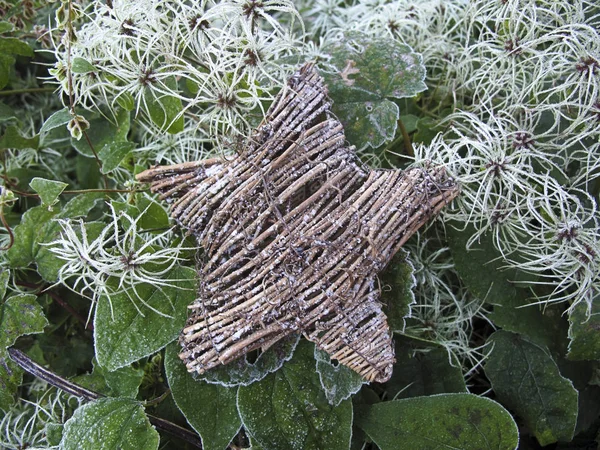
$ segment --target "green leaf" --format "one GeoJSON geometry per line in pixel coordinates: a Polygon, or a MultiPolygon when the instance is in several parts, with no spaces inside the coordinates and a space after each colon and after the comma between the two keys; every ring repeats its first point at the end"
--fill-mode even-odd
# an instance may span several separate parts
{"type": "Polygon", "coordinates": [[[225,386],[229,386],[248,385],[262,379],[271,373],[279,369],[287,361],[291,358],[299,341],[299,335],[294,334],[281,339],[259,355],[252,363],[248,361],[247,354],[226,365],[216,367],[202,374],[198,375],[199,378],[208,382],[225,386]]]}
{"type": "Polygon", "coordinates": [[[106,144],[98,154],[99,159],[102,161],[101,173],[106,174],[116,169],[124,158],[132,151],[136,144],[129,142],[111,142],[106,144]]]}
{"type": "Polygon", "coordinates": [[[142,449],[147,450],[158,449],[159,443],[159,434],[150,424],[140,403],[132,399],[112,398],[103,398],[84,405],[78,408],[70,419],[65,423],[62,440],[60,446],[61,450],[112,450],[116,449],[125,450],[137,450],[142,449]]]}
{"type": "Polygon", "coordinates": [[[26,267],[33,262],[34,257],[34,253],[37,253],[38,245],[36,238],[41,227],[48,222],[56,213],[56,211],[49,211],[47,207],[42,206],[39,206],[28,209],[22,217],[21,223],[14,229],[14,234],[15,238],[13,246],[6,252],[7,259],[11,268],[22,268],[26,267]]]}
{"type": "Polygon", "coordinates": [[[79,57],[75,57],[72,62],[72,72],[74,73],[83,74],[97,71],[95,67],[85,59],[79,57]]]}
{"type": "Polygon", "coordinates": [[[429,345],[407,337],[396,336],[396,364],[391,378],[386,384],[386,388],[389,398],[397,399],[447,393],[460,393],[467,392],[460,364],[455,357],[450,357],[446,349],[435,345],[429,345]]]}
{"type": "MultiPolygon", "coordinates": [[[[117,113],[116,117],[111,118],[111,121],[104,117],[98,117],[94,118],[86,117],[89,122],[90,126],[86,133],[94,149],[98,154],[103,151],[104,146],[113,144],[117,142],[126,142],[130,127],[130,112],[121,109],[117,113]]],[[[71,139],[72,144],[78,152],[85,156],[90,157],[94,156],[87,139],[75,140],[77,139],[71,139]]]]}
{"type": "Polygon", "coordinates": [[[391,331],[403,332],[405,327],[405,318],[410,317],[410,305],[415,303],[415,298],[412,290],[415,284],[414,272],[414,268],[408,258],[408,254],[405,250],[401,249],[392,259],[388,266],[380,275],[380,282],[382,287],[381,298],[391,331]]]}
{"type": "Polygon", "coordinates": [[[94,321],[94,338],[97,358],[100,365],[111,371],[118,369],[153,353],[163,348],[177,337],[183,328],[187,317],[187,306],[195,299],[196,293],[194,282],[196,275],[194,269],[182,267],[172,270],[167,278],[168,283],[178,287],[164,287],[143,283],[136,286],[137,296],[129,291],[111,295],[110,299],[105,296],[101,297],[97,306],[94,321]],[[152,307],[171,317],[159,315],[140,303],[140,298],[152,307]]]}
{"type": "Polygon", "coordinates": [[[135,369],[130,366],[123,367],[112,372],[107,370],[98,364],[95,358],[92,361],[93,371],[87,374],[78,376],[73,379],[74,382],[93,391],[101,393],[108,396],[136,398],[144,373],[143,369],[135,369]]]}
{"type": "Polygon", "coordinates": [[[485,300],[488,304],[493,305],[493,312],[487,316],[494,324],[507,330],[524,334],[541,344],[553,347],[561,335],[555,328],[561,324],[556,322],[557,318],[560,322],[560,315],[556,316],[551,308],[546,310],[546,316],[538,305],[529,305],[526,290],[517,287],[510,281],[517,279],[519,274],[514,270],[507,270],[499,252],[493,245],[492,236],[488,235],[481,236],[479,240],[469,251],[466,247],[468,239],[474,234],[475,230],[471,225],[464,230],[457,230],[459,224],[455,223],[446,227],[446,234],[455,264],[456,269],[467,288],[476,297],[485,300]]]}
{"type": "Polygon", "coordinates": [[[0,33],[2,33],[11,32],[14,28],[13,24],[9,22],[5,21],[0,21],[0,33]]]}
{"type": "Polygon", "coordinates": [[[314,355],[316,362],[316,369],[324,392],[329,403],[334,406],[338,406],[342,401],[347,399],[360,390],[362,386],[366,381],[357,373],[348,367],[341,364],[334,364],[328,354],[315,347],[314,355]]]}
{"type": "Polygon", "coordinates": [[[172,343],[167,348],[165,354],[165,369],[169,385],[175,402],[191,426],[201,436],[203,448],[207,450],[224,450],[236,435],[241,427],[241,420],[238,413],[236,404],[237,388],[229,388],[219,385],[209,384],[203,381],[195,380],[193,376],[187,372],[185,365],[178,356],[180,349],[179,343],[172,343]]]}
{"type": "Polygon", "coordinates": [[[420,55],[412,52],[410,47],[392,39],[377,38],[356,32],[346,32],[342,39],[324,47],[323,51],[331,55],[328,67],[331,71],[324,74],[331,98],[334,100],[333,111],[340,119],[350,142],[360,148],[370,145],[375,148],[394,138],[399,114],[398,106],[386,98],[403,98],[412,97],[427,88],[424,82],[425,69],[420,55]]]}
{"type": "MultiPolygon", "coordinates": [[[[183,106],[181,100],[176,97],[167,95],[157,92],[150,87],[147,87],[144,92],[144,100],[146,104],[148,112],[153,123],[161,129],[166,129],[170,134],[175,134],[184,130],[184,119],[182,114],[183,106]]],[[[177,90],[177,83],[174,77],[164,81],[168,89],[173,90],[177,90]]]]}
{"type": "Polygon", "coordinates": [[[570,325],[568,335],[570,340],[567,357],[572,360],[600,360],[600,298],[598,296],[592,300],[592,308],[588,315],[588,308],[586,302],[580,302],[574,305],[569,315],[569,321],[570,325]]]}
{"type": "Polygon", "coordinates": [[[2,272],[0,272],[0,303],[4,297],[5,297],[8,285],[8,282],[10,278],[10,271],[8,270],[2,270],[2,272]]]}
{"type": "Polygon", "coordinates": [[[125,91],[121,91],[116,99],[119,106],[127,111],[132,111],[135,107],[135,101],[133,97],[130,93],[125,91]]]}
{"type": "Polygon", "coordinates": [[[50,131],[62,126],[66,126],[72,117],[68,109],[66,107],[54,113],[45,121],[40,130],[40,135],[44,136],[50,131]]]}
{"type": "Polygon", "coordinates": [[[38,149],[39,147],[39,135],[34,136],[30,138],[24,137],[20,132],[19,128],[13,125],[9,125],[6,129],[4,133],[0,139],[0,149],[29,149],[27,148],[38,149]]]}
{"type": "Polygon", "coordinates": [[[314,371],[314,345],[302,339],[298,345],[294,357],[278,371],[269,375],[265,378],[248,386],[240,386],[238,393],[238,408],[245,428],[260,445],[267,449],[338,449],[349,448],[351,435],[352,407],[350,400],[345,400],[335,407],[329,404],[321,388],[318,374],[314,371]]]}
{"type": "MultiPolygon", "coordinates": [[[[40,333],[48,323],[41,307],[38,303],[35,295],[25,294],[11,297],[0,303],[0,345],[0,409],[8,410],[13,401],[13,395],[21,381],[22,371],[10,358],[6,349],[14,344],[19,336],[40,333]]],[[[1,282],[6,285],[8,271],[1,274],[1,282]]]]}
{"type": "Polygon", "coordinates": [[[0,53],[17,55],[29,57],[33,57],[34,53],[33,49],[25,42],[21,39],[9,37],[0,38],[0,53]]]}
{"type": "Polygon", "coordinates": [[[169,217],[167,211],[157,202],[143,195],[136,196],[137,202],[137,206],[141,214],[139,221],[139,226],[143,229],[156,229],[165,228],[169,226],[169,217]]]}
{"type": "Polygon", "coordinates": [[[508,412],[499,404],[489,399],[470,394],[444,394],[427,397],[420,397],[384,402],[371,405],[358,405],[355,412],[355,422],[377,445],[382,450],[421,450],[440,449],[483,450],[487,449],[502,450],[512,450],[517,448],[519,440],[517,426],[508,412]]]}
{"type": "Polygon", "coordinates": [[[58,202],[58,197],[68,185],[67,183],[35,177],[31,181],[29,184],[32,189],[39,195],[43,205],[51,206],[58,202]]]}
{"type": "Polygon", "coordinates": [[[13,109],[9,106],[2,102],[0,102],[0,122],[11,120],[11,119],[16,118],[16,114],[13,109]]]}
{"type": "Polygon", "coordinates": [[[7,55],[0,53],[0,89],[2,89],[8,84],[10,77],[10,73],[16,61],[12,56],[7,55]]]}
{"type": "Polygon", "coordinates": [[[571,381],[561,376],[558,368],[547,348],[540,346],[520,335],[504,331],[497,331],[489,337],[488,341],[494,348],[486,361],[485,372],[499,401],[522,418],[527,426],[536,437],[542,446],[559,441],[570,441],[573,437],[577,419],[578,395],[571,381]]]}

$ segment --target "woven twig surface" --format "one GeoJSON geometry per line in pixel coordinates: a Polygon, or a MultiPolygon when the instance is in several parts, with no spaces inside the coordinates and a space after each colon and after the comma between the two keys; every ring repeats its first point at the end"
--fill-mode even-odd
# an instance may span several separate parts
{"type": "Polygon", "coordinates": [[[181,356],[190,371],[203,372],[220,364],[226,364],[254,349],[267,347],[290,333],[302,332],[306,338],[369,381],[387,381],[391,375],[394,355],[390,331],[380,304],[377,275],[412,234],[458,194],[458,187],[441,168],[398,170],[369,170],[360,163],[353,148],[347,144],[342,126],[330,113],[330,102],[323,81],[312,65],[305,65],[289,81],[239,155],[231,160],[213,159],[149,169],[138,176],[139,181],[151,183],[151,189],[172,204],[171,215],[197,238],[205,251],[206,261],[199,274],[200,284],[198,299],[190,306],[191,314],[180,338],[183,349],[181,356]]]}

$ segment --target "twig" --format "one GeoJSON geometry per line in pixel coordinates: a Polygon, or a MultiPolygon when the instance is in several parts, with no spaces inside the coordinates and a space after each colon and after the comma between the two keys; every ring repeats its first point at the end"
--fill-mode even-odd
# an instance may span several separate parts
{"type": "MultiPolygon", "coordinates": [[[[9,348],[8,352],[13,361],[19,365],[22,369],[55,387],[69,394],[83,399],[87,401],[91,401],[106,397],[105,395],[89,390],[61,377],[53,372],[43,367],[34,361],[21,351],[15,348],[9,348]]],[[[198,448],[202,448],[201,441],[199,437],[193,432],[178,425],[158,417],[147,415],[150,422],[157,428],[187,442],[192,445],[198,448]]]]}

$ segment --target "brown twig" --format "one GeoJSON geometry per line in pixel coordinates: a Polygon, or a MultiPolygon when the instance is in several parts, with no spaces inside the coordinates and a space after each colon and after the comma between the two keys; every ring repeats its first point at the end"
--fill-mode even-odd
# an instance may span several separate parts
{"type": "MultiPolygon", "coordinates": [[[[83,399],[87,401],[94,401],[107,396],[90,390],[63,378],[34,361],[21,351],[15,348],[9,348],[8,352],[12,360],[28,373],[69,394],[83,399]]],[[[202,448],[201,441],[197,434],[178,425],[161,418],[147,414],[149,421],[157,428],[187,442],[192,445],[198,448],[202,448]]]]}

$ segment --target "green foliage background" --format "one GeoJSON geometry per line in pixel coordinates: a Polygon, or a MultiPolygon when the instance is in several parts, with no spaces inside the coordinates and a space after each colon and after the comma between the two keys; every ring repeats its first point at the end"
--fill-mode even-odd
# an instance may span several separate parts
{"type": "MultiPolygon", "coordinates": [[[[152,163],[169,163],[234,150],[240,133],[258,122],[279,86],[242,77],[235,81],[226,67],[213,71],[238,90],[239,102],[254,102],[240,113],[247,123],[223,106],[213,114],[209,100],[196,100],[203,87],[189,75],[155,69],[137,75],[140,86],[132,89],[99,58],[72,57],[69,68],[62,66],[65,34],[78,33],[86,19],[77,12],[86,5],[66,1],[0,2],[0,152],[1,167],[0,218],[3,224],[0,283],[0,448],[161,449],[195,448],[199,435],[203,448],[304,449],[476,449],[597,448],[600,421],[598,283],[596,241],[587,241],[575,256],[592,274],[577,273],[565,302],[545,301],[561,281],[552,269],[531,273],[522,254],[515,257],[498,244],[499,231],[455,215],[420,232],[381,275],[382,297],[397,346],[394,374],[387,383],[370,385],[301,338],[287,339],[267,351],[197,377],[190,375],[179,359],[176,339],[186,320],[187,307],[195,298],[197,243],[172,226],[165,206],[132,180],[152,163]],[[12,346],[49,371],[25,372],[8,354],[12,346]],[[97,398],[78,398],[59,389],[66,384],[92,390],[97,398]],[[456,303],[435,303],[435,285],[450,288],[456,303]],[[90,86],[105,83],[113,97],[103,104],[90,86]],[[195,114],[206,114],[211,125],[193,127],[195,114]],[[592,296],[578,295],[585,278],[592,296]],[[60,26],[47,30],[56,17],[60,26]]],[[[476,105],[488,85],[462,96],[459,86],[452,92],[452,72],[431,55],[417,53],[407,44],[358,29],[342,32],[317,50],[274,52],[277,69],[288,75],[304,60],[315,59],[328,84],[335,112],[364,161],[384,167],[405,167],[417,159],[422,148],[443,149],[436,132],[455,139],[450,153],[465,156],[474,142],[461,145],[461,128],[445,121],[458,108],[476,105]]],[[[565,137],[563,145],[586,156],[569,162],[563,174],[535,166],[531,173],[563,186],[576,186],[571,171],[588,170],[585,187],[577,186],[579,198],[595,212],[598,190],[598,131],[565,115],[560,133],[586,134],[574,144],[565,137]]],[[[295,33],[304,26],[318,36],[328,25],[316,6],[283,2],[281,8],[252,16],[248,8],[261,2],[215,2],[237,4],[241,21],[279,21],[295,33]]],[[[591,49],[587,63],[590,85],[600,77],[597,48],[591,49]]],[[[582,20],[598,25],[599,10],[583,2],[582,20]]],[[[118,40],[130,37],[133,18],[120,18],[118,40]]],[[[548,208],[527,204],[542,219],[561,209],[557,201],[548,208]]],[[[505,161],[488,159],[479,171],[502,172],[505,161]]],[[[540,235],[566,239],[563,230],[546,229],[540,235]]],[[[437,10],[447,29],[455,30],[454,19],[437,10]]],[[[595,218],[579,231],[597,232],[595,218]]],[[[541,181],[532,188],[540,195],[548,187],[541,181]]],[[[338,2],[333,10],[357,6],[350,2],[338,2]]],[[[410,20],[411,2],[399,2],[410,20]]],[[[464,190],[485,195],[477,184],[464,190]]],[[[510,35],[511,22],[496,33],[510,35]]],[[[210,65],[194,67],[213,76],[210,65]]],[[[520,234],[524,248],[532,242],[520,234]]],[[[500,86],[494,102],[502,103],[500,86]]],[[[156,59],[166,67],[170,59],[156,59]]]]}

